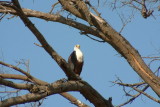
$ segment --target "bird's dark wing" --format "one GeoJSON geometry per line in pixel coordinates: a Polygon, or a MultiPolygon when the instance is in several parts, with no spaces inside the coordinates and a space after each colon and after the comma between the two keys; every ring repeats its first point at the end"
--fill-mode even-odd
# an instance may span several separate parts
{"type": "Polygon", "coordinates": [[[68,62],[69,64],[71,69],[74,70],[76,62],[77,62],[76,55],[75,51],[73,51],[70,56],[69,55],[68,62]]]}
{"type": "Polygon", "coordinates": [[[83,66],[83,62],[78,62],[76,55],[76,53],[74,50],[69,57],[68,60],[68,64],[69,62],[70,67],[73,71],[74,72],[79,75],[81,74],[82,68],[83,66]]]}
{"type": "Polygon", "coordinates": [[[77,62],[75,68],[74,67],[74,72],[79,75],[80,75],[83,67],[83,63],[85,62],[77,62]]]}
{"type": "Polygon", "coordinates": [[[76,54],[74,50],[69,57],[68,59],[68,63],[76,63],[77,61],[76,54]]]}

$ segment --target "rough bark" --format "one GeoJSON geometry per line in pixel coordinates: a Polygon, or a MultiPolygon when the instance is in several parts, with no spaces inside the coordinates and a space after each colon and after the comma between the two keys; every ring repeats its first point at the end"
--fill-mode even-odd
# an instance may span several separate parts
{"type": "MultiPolygon", "coordinates": [[[[42,97],[46,97],[48,95],[50,95],[56,92],[57,93],[59,93],[55,91],[63,90],[63,91],[61,92],[66,92],[62,89],[67,89],[72,88],[72,90],[67,90],[70,91],[78,91],[82,93],[82,95],[97,107],[112,107],[111,101],[104,98],[95,90],[87,83],[85,81],[81,81],[79,77],[78,77],[72,72],[68,66],[68,63],[60,56],[57,53],[47,42],[43,36],[33,24],[25,15],[20,6],[18,0],[12,0],[13,4],[14,4],[13,8],[17,13],[19,17],[20,17],[23,22],[30,30],[36,37],[42,45],[42,46],[46,51],[57,63],[63,70],[66,74],[69,79],[74,80],[75,80],[74,82],[78,84],[77,82],[78,82],[82,83],[80,84],[75,87],[74,88],[72,83],[68,84],[67,85],[66,87],[64,83],[59,89],[54,90],[53,86],[54,87],[56,87],[62,85],[62,83],[60,84],[55,84],[51,87],[48,88],[50,89],[47,89],[47,95],[46,94],[42,97]],[[66,88],[67,86],[68,88],[66,88]]],[[[43,91],[44,88],[45,90],[45,86],[40,86],[38,89],[34,87],[35,88],[31,87],[33,89],[29,89],[30,92],[37,93],[37,90],[43,91]]],[[[32,95],[28,96],[28,94],[26,95],[27,99],[26,99],[24,97],[22,102],[18,102],[20,103],[25,102],[29,102],[26,100],[28,99],[30,101],[34,101],[35,99],[32,95]],[[29,98],[30,97],[32,98],[29,98]]],[[[41,96],[36,95],[36,96],[38,100],[42,98],[41,96]]],[[[19,99],[16,101],[21,101],[19,100],[23,98],[18,97],[15,98],[19,99]]],[[[5,102],[7,101],[2,101],[5,102]]],[[[41,95],[43,95],[42,93],[41,95]]],[[[8,100],[10,100],[9,98],[8,100]]]]}
{"type": "MultiPolygon", "coordinates": [[[[153,73],[145,63],[136,49],[120,34],[113,29],[105,20],[98,16],[97,16],[90,12],[85,3],[81,0],[59,0],[59,1],[65,10],[68,11],[77,17],[78,17],[84,20],[94,27],[91,27],[77,22],[63,17],[64,16],[57,15],[53,15],[32,10],[28,9],[23,9],[23,12],[18,5],[17,7],[2,5],[0,7],[0,13],[9,13],[20,16],[24,23],[35,35],[42,45],[43,47],[64,71],[68,77],[73,79],[78,80],[76,76],[69,69],[67,63],[62,57],[58,55],[54,49],[49,45],[43,36],[28,19],[27,17],[35,17],[43,19],[49,21],[53,21],[62,23],[73,27],[82,31],[86,34],[91,34],[95,36],[100,38],[108,43],[118,52],[125,58],[130,65],[135,71],[153,90],[159,97],[160,95],[160,79],[156,76],[153,73]]],[[[109,100],[106,100],[100,95],[90,86],[85,82],[76,81],[76,82],[80,82],[79,90],[74,88],[69,90],[67,87],[67,89],[62,91],[62,92],[69,91],[80,91],[84,96],[85,97],[96,106],[99,107],[105,107],[104,104],[107,107],[112,106],[112,104],[110,104],[109,100]],[[80,86],[83,85],[83,88],[80,86]]],[[[47,96],[45,93],[45,95],[41,94],[42,95],[37,94],[36,100],[38,100],[47,96]]],[[[34,92],[31,96],[26,95],[25,97],[31,97],[32,101],[35,94],[34,92]]],[[[53,93],[49,91],[49,95],[53,94],[53,93]]],[[[27,102],[28,101],[24,100],[23,103],[26,101],[27,102]]]]}
{"type": "MultiPolygon", "coordinates": [[[[84,81],[68,81],[64,82],[62,81],[58,81],[49,85],[43,86],[31,84],[26,85],[24,85],[28,87],[23,87],[23,90],[24,89],[29,90],[27,91],[33,92],[22,96],[14,97],[1,101],[0,104],[1,107],[8,107],[12,105],[27,103],[40,100],[41,99],[46,97],[47,96],[59,93],[70,91],[78,91],[82,93],[87,99],[97,107],[112,107],[111,102],[110,102],[107,100],[106,100],[98,93],[87,83],[84,81]]],[[[13,88],[18,88],[18,89],[22,87],[13,86],[15,87],[13,88]]],[[[1,80],[1,83],[3,83],[3,80],[1,80]]],[[[11,86],[9,83],[8,86],[11,86]]],[[[85,106],[86,105],[82,106],[85,107],[85,106]]],[[[20,86],[22,85],[17,85],[20,86]]]]}
{"type": "MultiPolygon", "coordinates": [[[[92,20],[87,23],[93,22],[90,24],[93,24],[98,30],[102,32],[105,36],[104,36],[100,38],[107,42],[117,51],[125,58],[130,65],[136,72],[146,83],[150,85],[150,86],[156,94],[160,97],[160,79],[156,76],[154,74],[150,69],[145,63],[136,49],[120,34],[108,24],[105,20],[100,17],[97,16],[97,17],[90,12],[90,18],[92,20]]],[[[71,4],[69,3],[73,1],[71,0],[59,0],[59,1],[62,5],[64,9],[70,12],[76,16],[87,21],[89,20],[87,19],[80,14],[85,14],[83,13],[82,13],[76,9],[73,8],[73,5],[69,5],[71,4]]],[[[79,6],[78,9],[84,7],[84,5],[80,5],[74,4],[74,5],[79,6]]],[[[86,5],[85,11],[89,10],[86,5]]],[[[84,1],[78,0],[79,2],[83,2],[84,1]]],[[[87,14],[88,14],[88,12],[86,13],[87,14]]]]}

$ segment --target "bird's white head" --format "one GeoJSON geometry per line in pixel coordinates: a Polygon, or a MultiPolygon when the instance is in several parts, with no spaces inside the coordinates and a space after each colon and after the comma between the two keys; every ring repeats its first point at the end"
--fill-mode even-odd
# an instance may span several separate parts
{"type": "Polygon", "coordinates": [[[76,46],[75,44],[74,50],[77,51],[75,50],[80,49],[80,45],[78,43],[76,46]]]}

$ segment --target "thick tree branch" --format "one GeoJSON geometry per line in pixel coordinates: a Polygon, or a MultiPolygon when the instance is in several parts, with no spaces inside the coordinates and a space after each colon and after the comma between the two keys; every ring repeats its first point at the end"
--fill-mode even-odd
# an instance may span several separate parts
{"type": "Polygon", "coordinates": [[[53,83],[48,86],[38,86],[34,85],[31,87],[36,87],[37,89],[38,90],[40,90],[40,92],[38,91],[35,93],[30,93],[22,96],[14,97],[1,101],[0,104],[1,107],[7,107],[13,105],[20,104],[28,102],[32,102],[37,101],[41,99],[46,97],[47,96],[59,93],[70,91],[79,91],[84,94],[85,94],[85,96],[88,100],[88,98],[93,100],[89,100],[91,101],[95,103],[93,104],[97,107],[111,107],[113,106],[109,103],[101,96],[87,83],[83,81],[70,81],[64,82],[58,81],[54,83],[53,83]],[[102,102],[106,101],[104,102],[108,104],[107,105],[102,103],[102,102]],[[41,90],[43,89],[44,91],[42,92],[41,90]],[[40,89],[37,88],[42,88],[40,89]]]}
{"type": "MultiPolygon", "coordinates": [[[[25,86],[25,84],[20,84],[14,83],[11,81],[3,80],[6,79],[15,79],[22,80],[30,82],[33,82],[33,81],[26,76],[14,74],[0,74],[0,78],[1,77],[3,81],[1,81],[2,83],[0,84],[7,86],[12,87],[10,88],[23,89],[25,86]]],[[[79,104],[79,107],[87,107],[87,105],[80,101],[76,99],[76,98],[65,92],[64,93],[60,93],[60,95],[61,95],[70,101],[74,104],[78,106],[79,104]]],[[[48,83],[37,79],[34,77],[34,84],[35,83],[41,86],[48,85],[48,83]]],[[[18,67],[8,64],[7,64],[3,62],[3,65],[10,65],[6,67],[11,67],[13,70],[13,67],[16,68],[18,67]]],[[[25,90],[30,89],[29,91],[32,90],[32,91],[36,89],[32,89],[33,85],[32,87],[29,87],[25,90]]],[[[24,69],[23,71],[25,72],[24,69]]]]}
{"type": "MultiPolygon", "coordinates": [[[[72,27],[85,32],[86,34],[90,34],[95,36],[99,38],[104,37],[104,34],[100,32],[100,31],[93,27],[88,26],[78,22],[72,20],[64,17],[60,15],[57,15],[45,13],[42,12],[29,9],[24,9],[23,7],[22,11],[23,10],[25,15],[28,17],[34,17],[46,20],[46,21],[50,21],[59,22],[63,24],[70,25],[68,26],[72,26],[72,27]]],[[[4,8],[0,7],[0,13],[9,13],[14,15],[18,15],[16,11],[11,7],[13,6],[7,7],[8,6],[4,6],[2,7],[4,8]]]]}
{"type": "Polygon", "coordinates": [[[50,46],[43,36],[34,25],[25,15],[22,10],[17,0],[13,0],[13,2],[15,6],[14,8],[23,22],[30,30],[36,37],[42,45],[43,47],[46,51],[57,63],[65,73],[69,79],[73,79],[76,80],[81,79],[75,75],[70,69],[68,64],[67,63],[62,57],[58,55],[56,51],[50,46]]]}
{"type": "MultiPolygon", "coordinates": [[[[121,55],[125,57],[134,70],[149,84],[150,84],[153,90],[157,93],[157,92],[160,93],[157,89],[159,89],[160,88],[159,81],[160,81],[151,71],[146,65],[137,51],[131,46],[127,40],[126,40],[118,33],[112,28],[111,27],[108,23],[101,25],[101,21],[102,23],[103,21],[104,20],[97,16],[97,17],[93,15],[95,19],[97,19],[97,22],[94,23],[97,23],[97,28],[100,30],[97,30],[91,29],[87,30],[87,33],[89,30],[90,34],[91,34],[95,35],[99,37],[112,45],[121,55]],[[98,31],[101,30],[104,34],[98,31]],[[90,32],[94,31],[94,34],[90,32]],[[106,31],[106,35],[105,37],[104,35],[106,31]],[[108,35],[110,35],[111,36],[106,36],[108,35]]],[[[70,11],[70,12],[79,17],[83,19],[79,14],[81,14],[76,11],[74,13],[74,10],[69,10],[70,7],[66,7],[62,4],[64,6],[66,10],[70,11]]],[[[86,31],[85,29],[87,28],[83,26],[84,27],[81,27],[77,25],[79,23],[71,23],[70,27],[71,26],[72,26],[78,29],[84,29],[82,30],[86,31]]],[[[63,20],[65,21],[59,20],[58,21],[58,22],[65,23],[69,21],[63,20]]],[[[7,10],[9,9],[1,9],[0,11],[2,12],[7,10]]],[[[41,14],[39,17],[43,18],[45,16],[41,14]]],[[[32,15],[33,16],[37,16],[35,15],[33,15],[35,13],[34,11],[32,15]]],[[[52,19],[55,19],[55,17],[52,17],[52,19]]],[[[65,3],[65,1],[61,0],[62,1],[65,3]]],[[[8,10],[12,12],[14,11],[8,10]]],[[[32,13],[31,11],[30,13],[32,13]]],[[[56,20],[57,22],[57,18],[56,20]]]]}
{"type": "Polygon", "coordinates": [[[81,1],[83,0],[73,0],[71,1],[67,1],[70,2],[74,3],[70,5],[74,6],[75,9],[73,10],[77,9],[77,10],[84,19],[91,25],[93,25],[90,15],[91,15],[89,10],[87,6],[84,2],[81,1]]]}
{"type": "MultiPolygon", "coordinates": [[[[24,23],[34,34],[40,42],[44,48],[50,55],[59,65],[65,72],[68,77],[68,78],[73,79],[79,80],[73,72],[69,72],[71,71],[68,66],[64,59],[61,58],[52,48],[47,42],[43,36],[38,30],[32,23],[25,15],[21,9],[21,8],[17,0],[12,0],[14,4],[16,7],[13,8],[17,11],[17,12],[20,17],[24,23]]],[[[110,107],[112,106],[111,101],[111,100],[108,101],[106,100],[90,86],[88,85],[90,84],[85,83],[86,82],[82,82],[84,83],[86,87],[82,87],[87,90],[78,90],[80,89],[78,86],[79,89],[75,91],[80,91],[84,96],[96,106],[103,107],[110,107]]],[[[73,86],[70,86],[70,84],[67,85],[71,87],[73,86]]],[[[49,92],[46,93],[50,94],[49,92]]],[[[65,87],[60,87],[63,88],[65,87]]]]}
{"type": "Polygon", "coordinates": [[[31,93],[24,95],[16,97],[14,97],[4,100],[0,102],[0,107],[5,107],[12,106],[17,104],[21,104],[24,103],[37,101],[41,99],[46,97],[47,96],[54,94],[61,93],[67,91],[71,91],[80,90],[77,88],[81,88],[80,87],[84,85],[82,84],[80,84],[76,82],[72,81],[69,81],[65,83],[57,82],[56,82],[50,85],[46,86],[40,86],[34,85],[31,87],[33,88],[28,90],[33,92],[35,93],[31,93]]]}
{"type": "MultiPolygon", "coordinates": [[[[137,50],[120,34],[111,27],[105,20],[100,17],[93,15],[95,14],[89,13],[92,15],[90,15],[93,25],[106,36],[100,38],[104,40],[107,42],[123,56],[127,61],[130,65],[138,74],[146,83],[150,85],[150,86],[159,97],[160,97],[160,79],[156,76],[154,74],[146,64],[145,64],[137,50]]],[[[69,2],[71,2],[71,0],[59,0],[64,9],[70,12],[76,16],[86,21],[88,21],[83,17],[82,17],[81,13],[74,9],[72,5],[65,5],[69,2]]],[[[80,7],[79,7],[77,8],[82,8],[80,7]]],[[[81,2],[83,2],[82,0],[81,2]]]]}

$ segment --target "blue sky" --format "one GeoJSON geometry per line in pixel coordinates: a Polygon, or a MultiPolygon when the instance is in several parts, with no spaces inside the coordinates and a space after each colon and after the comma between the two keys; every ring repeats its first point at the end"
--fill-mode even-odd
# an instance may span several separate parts
{"type": "MultiPolygon", "coordinates": [[[[49,22],[42,20],[34,18],[30,18],[35,25],[44,36],[49,43],[63,58],[67,60],[69,55],[73,50],[74,44],[80,44],[85,57],[84,60],[85,60],[82,74],[81,75],[82,79],[86,81],[96,89],[100,93],[107,99],[112,96],[114,106],[122,103],[128,99],[128,97],[125,97],[123,92],[122,87],[115,85],[113,87],[110,81],[116,80],[116,75],[120,78],[126,83],[133,83],[140,82],[140,78],[132,69],[123,57],[120,56],[109,44],[105,43],[101,43],[94,41],[83,35],[80,35],[78,30],[68,26],[55,22],[49,22]]],[[[34,36],[18,17],[15,17],[9,20],[7,18],[12,16],[7,15],[0,23],[0,32],[1,37],[0,42],[0,58],[6,62],[12,64],[16,64],[16,61],[19,61],[23,59],[30,61],[30,70],[31,74],[37,78],[41,79],[50,83],[62,78],[67,78],[63,72],[55,62],[44,50],[44,49],[34,45],[34,43],[39,43],[34,36]]],[[[137,13],[131,23],[128,24],[123,31],[122,34],[136,49],[140,52],[141,56],[159,56],[160,52],[160,26],[159,28],[160,23],[159,18],[155,19],[151,17],[147,19],[143,19],[137,11],[137,13]]],[[[76,107],[64,98],[59,95],[54,95],[47,97],[41,107],[50,107],[53,105],[56,107],[76,107]]],[[[106,7],[101,7],[99,12],[102,12],[102,16],[118,31],[121,29],[122,25],[118,15],[113,11],[106,7]]],[[[49,12],[53,1],[48,1],[44,0],[40,1],[34,0],[35,1],[30,1],[22,0],[22,7],[29,8],[45,12],[49,12]]],[[[150,107],[152,106],[157,107],[160,105],[152,101],[144,96],[141,96],[132,103],[125,106],[126,107],[143,107],[141,106],[150,107]]],[[[81,95],[77,92],[71,92],[72,95],[89,105],[93,106],[81,95]]],[[[151,67],[153,71],[158,67],[160,63],[156,62],[151,67]]],[[[157,98],[153,91],[149,89],[147,92],[157,98]]],[[[16,73],[12,69],[11,73],[16,73]]],[[[146,60],[145,59],[146,63],[150,60],[146,60]]]]}

